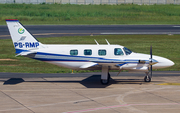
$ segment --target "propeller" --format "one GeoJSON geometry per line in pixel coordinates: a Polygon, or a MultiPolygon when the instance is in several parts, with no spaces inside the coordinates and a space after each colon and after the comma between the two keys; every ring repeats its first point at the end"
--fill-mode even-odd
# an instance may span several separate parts
{"type": "Polygon", "coordinates": [[[152,79],[152,44],[150,47],[150,73],[152,79]]]}

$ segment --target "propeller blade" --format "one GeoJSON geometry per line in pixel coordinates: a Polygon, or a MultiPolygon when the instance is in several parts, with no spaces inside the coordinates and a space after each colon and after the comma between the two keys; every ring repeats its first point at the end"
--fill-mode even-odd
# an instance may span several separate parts
{"type": "MultiPolygon", "coordinates": [[[[150,61],[152,65],[152,46],[152,44],[150,47],[150,58],[151,60],[150,61]]],[[[152,66],[151,64],[150,66],[150,73],[152,79],[152,66]]]]}
{"type": "Polygon", "coordinates": [[[152,44],[150,47],[150,57],[152,60],[152,44]]]}
{"type": "Polygon", "coordinates": [[[152,79],[152,64],[150,67],[150,73],[152,79]]]}

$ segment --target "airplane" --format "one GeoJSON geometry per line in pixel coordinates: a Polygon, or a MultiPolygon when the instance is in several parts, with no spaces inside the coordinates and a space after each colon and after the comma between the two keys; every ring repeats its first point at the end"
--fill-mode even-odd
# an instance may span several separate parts
{"type": "Polygon", "coordinates": [[[123,46],[119,45],[111,45],[106,39],[107,45],[101,45],[95,40],[96,44],[81,44],[83,45],[78,44],[74,45],[75,44],[43,44],[36,39],[31,33],[27,31],[23,25],[18,21],[20,20],[12,19],[6,19],[6,22],[13,42],[16,52],[17,56],[21,55],[22,56],[28,57],[33,59],[42,61],[62,67],[71,68],[69,69],[78,70],[102,70],[101,77],[101,82],[104,86],[105,85],[109,83],[110,76],[109,71],[112,70],[119,70],[119,71],[118,75],[122,70],[126,70],[135,71],[145,72],[144,82],[151,82],[152,74],[152,69],[166,68],[174,65],[174,62],[166,58],[165,58],[158,56],[152,55],[152,45],[150,48],[150,55],[146,54],[132,52],[131,50],[123,46]]]}

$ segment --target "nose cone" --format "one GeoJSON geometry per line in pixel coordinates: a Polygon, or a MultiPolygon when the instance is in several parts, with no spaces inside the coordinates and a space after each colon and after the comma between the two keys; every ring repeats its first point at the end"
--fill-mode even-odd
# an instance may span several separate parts
{"type": "Polygon", "coordinates": [[[157,56],[153,56],[153,60],[154,58],[157,62],[158,60],[158,63],[154,65],[153,66],[154,69],[164,68],[169,67],[174,65],[174,62],[166,58],[161,57],[157,56]]]}

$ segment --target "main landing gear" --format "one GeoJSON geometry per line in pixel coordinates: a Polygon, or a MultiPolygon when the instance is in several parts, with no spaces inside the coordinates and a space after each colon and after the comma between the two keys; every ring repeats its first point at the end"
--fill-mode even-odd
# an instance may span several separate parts
{"type": "Polygon", "coordinates": [[[152,78],[149,74],[149,72],[146,72],[146,76],[144,77],[144,81],[147,82],[151,82],[151,78],[152,78]]]}
{"type": "Polygon", "coordinates": [[[101,84],[106,85],[108,84],[110,79],[109,68],[108,66],[103,66],[102,69],[101,80],[101,84]]]}
{"type": "Polygon", "coordinates": [[[110,74],[108,72],[108,76],[107,80],[105,79],[101,79],[101,84],[106,85],[109,83],[110,78],[110,74]]]}

